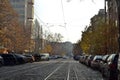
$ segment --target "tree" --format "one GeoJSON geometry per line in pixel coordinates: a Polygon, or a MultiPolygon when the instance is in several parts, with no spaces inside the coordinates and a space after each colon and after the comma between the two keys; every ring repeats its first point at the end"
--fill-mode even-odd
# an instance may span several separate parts
{"type": "Polygon", "coordinates": [[[120,0],[116,0],[117,6],[118,19],[118,24],[119,22],[118,26],[119,28],[118,31],[119,29],[118,35],[119,33],[118,41],[119,47],[118,51],[120,54],[120,0]]]}
{"type": "Polygon", "coordinates": [[[73,50],[73,54],[76,55],[83,55],[82,50],[80,45],[81,43],[80,39],[76,44],[74,44],[73,48],[74,46],[73,50]]]}
{"type": "Polygon", "coordinates": [[[27,44],[26,46],[27,43],[26,40],[27,42],[26,38],[25,34],[26,34],[24,31],[23,26],[20,26],[18,19],[18,14],[14,11],[9,2],[9,0],[0,0],[0,12],[1,10],[0,15],[0,46],[3,46],[11,50],[13,50],[17,52],[22,51],[26,48],[27,44]]]}

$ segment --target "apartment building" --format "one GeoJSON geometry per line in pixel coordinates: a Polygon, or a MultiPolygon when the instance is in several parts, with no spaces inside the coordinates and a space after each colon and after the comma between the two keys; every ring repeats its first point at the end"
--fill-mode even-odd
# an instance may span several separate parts
{"type": "Polygon", "coordinates": [[[104,23],[105,21],[105,9],[100,9],[97,15],[93,16],[91,19],[91,24],[93,31],[100,23],[104,23]]]}
{"type": "Polygon", "coordinates": [[[30,27],[34,26],[33,25],[34,11],[33,4],[34,6],[34,0],[9,0],[13,8],[18,14],[20,24],[26,28],[24,29],[26,29],[30,28],[31,29],[30,27]]]}

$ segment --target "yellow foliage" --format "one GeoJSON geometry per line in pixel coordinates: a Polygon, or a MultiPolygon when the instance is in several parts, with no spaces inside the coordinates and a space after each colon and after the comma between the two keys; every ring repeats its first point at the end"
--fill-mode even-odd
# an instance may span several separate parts
{"type": "Polygon", "coordinates": [[[46,45],[44,49],[40,51],[42,52],[46,52],[51,53],[52,49],[51,45],[46,45]]]}

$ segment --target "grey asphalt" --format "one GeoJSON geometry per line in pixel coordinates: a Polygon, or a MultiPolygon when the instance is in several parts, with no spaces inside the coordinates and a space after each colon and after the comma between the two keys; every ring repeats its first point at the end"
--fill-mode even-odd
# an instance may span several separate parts
{"type": "Polygon", "coordinates": [[[82,64],[81,64],[77,61],[75,61],[71,59],[67,60],[68,59],[60,59],[56,60],[44,61],[39,62],[29,63],[21,65],[10,66],[6,66],[0,67],[0,80],[103,80],[101,73],[97,71],[93,70],[82,64]]]}

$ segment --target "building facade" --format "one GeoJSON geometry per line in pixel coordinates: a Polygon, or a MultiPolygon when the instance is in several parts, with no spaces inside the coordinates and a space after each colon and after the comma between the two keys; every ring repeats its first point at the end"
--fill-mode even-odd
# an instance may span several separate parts
{"type": "Polygon", "coordinates": [[[118,13],[116,0],[106,0],[107,6],[107,22],[109,25],[109,34],[110,32],[109,37],[109,42],[108,40],[109,44],[110,47],[108,48],[110,48],[109,51],[110,52],[114,53],[113,52],[115,53],[115,51],[118,51],[118,34],[119,28],[118,23],[119,25],[118,21],[119,23],[118,18],[118,13]]]}
{"type": "Polygon", "coordinates": [[[105,9],[100,9],[97,15],[96,15],[91,18],[91,24],[92,28],[91,26],[92,30],[96,29],[96,28],[100,23],[102,23],[100,24],[105,23],[105,9]]]}
{"type": "Polygon", "coordinates": [[[9,0],[13,8],[17,13],[19,18],[19,21],[22,26],[25,26],[23,27],[27,30],[28,28],[32,29],[30,27],[34,26],[33,25],[34,11],[33,4],[34,6],[34,0],[9,0]]]}
{"type": "Polygon", "coordinates": [[[119,27],[118,26],[118,13],[117,15],[118,10],[117,12],[117,7],[116,0],[107,0],[107,8],[108,6],[107,12],[107,16],[108,20],[107,18],[109,24],[113,26],[119,27]]]}

